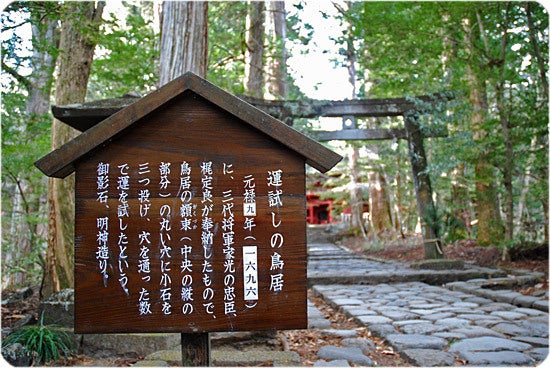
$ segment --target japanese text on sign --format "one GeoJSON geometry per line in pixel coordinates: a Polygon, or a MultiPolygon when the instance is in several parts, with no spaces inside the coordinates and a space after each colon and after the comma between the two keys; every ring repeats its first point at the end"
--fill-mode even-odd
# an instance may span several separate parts
{"type": "Polygon", "coordinates": [[[101,287],[111,287],[114,281],[127,297],[135,300],[135,311],[139,316],[158,315],[192,315],[200,312],[215,318],[219,316],[235,317],[243,310],[255,308],[261,297],[261,275],[264,274],[265,292],[278,294],[284,291],[285,239],[282,231],[283,217],[283,169],[270,170],[261,175],[250,173],[237,174],[233,163],[203,160],[193,164],[186,162],[142,162],[133,168],[128,163],[98,162],[96,168],[96,200],[102,207],[93,225],[97,230],[95,254],[97,272],[101,275],[101,287]],[[260,215],[269,220],[264,222],[268,237],[264,239],[258,236],[258,219],[260,215]],[[260,269],[260,263],[270,265],[265,269],[260,269]],[[217,270],[215,262],[224,265],[217,270]],[[110,186],[110,179],[117,182],[110,186]]]}

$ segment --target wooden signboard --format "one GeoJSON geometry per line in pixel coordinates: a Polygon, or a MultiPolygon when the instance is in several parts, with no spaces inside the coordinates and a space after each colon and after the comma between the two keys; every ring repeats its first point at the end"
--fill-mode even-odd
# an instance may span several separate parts
{"type": "Polygon", "coordinates": [[[305,162],[325,171],[341,160],[339,156],[276,120],[192,74],[188,74],[112,116],[36,163],[49,176],[63,177],[72,171],[76,171],[75,226],[75,333],[154,332],[197,332],[307,328],[305,162]]]}

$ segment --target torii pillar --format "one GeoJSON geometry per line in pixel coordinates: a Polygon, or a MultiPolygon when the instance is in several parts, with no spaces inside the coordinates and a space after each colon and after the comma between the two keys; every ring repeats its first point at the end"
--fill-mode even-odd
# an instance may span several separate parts
{"type": "Polygon", "coordinates": [[[418,123],[418,117],[416,111],[409,111],[403,115],[408,147],[409,159],[411,163],[413,180],[414,185],[424,244],[425,255],[425,259],[439,259],[443,257],[439,235],[439,225],[436,219],[436,213],[432,195],[431,181],[427,171],[427,163],[423,140],[424,138],[418,123]]]}

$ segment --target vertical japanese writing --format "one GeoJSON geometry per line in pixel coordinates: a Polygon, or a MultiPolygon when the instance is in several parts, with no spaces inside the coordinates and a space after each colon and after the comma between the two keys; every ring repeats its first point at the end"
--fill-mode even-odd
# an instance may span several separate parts
{"type": "Polygon", "coordinates": [[[180,248],[181,256],[181,299],[183,303],[182,310],[182,314],[187,315],[193,313],[194,309],[193,303],[194,299],[193,292],[193,281],[192,270],[193,264],[190,256],[193,250],[192,245],[192,238],[187,234],[197,226],[193,224],[193,219],[195,215],[195,208],[191,202],[193,197],[191,189],[191,166],[186,162],[182,162],[180,168],[180,185],[177,195],[180,199],[180,228],[185,234],[180,240],[181,244],[180,248]]]}
{"type": "MultiPolygon", "coordinates": [[[[149,210],[151,206],[150,199],[150,191],[148,187],[151,181],[148,175],[151,171],[149,167],[149,162],[138,164],[138,185],[139,183],[138,197],[140,218],[145,219],[146,224],[150,221],[149,216],[149,210]]],[[[138,272],[141,276],[142,281],[147,284],[149,284],[151,280],[151,276],[150,259],[149,255],[151,242],[150,237],[151,233],[142,228],[138,235],[139,258],[138,261],[138,272]]],[[[139,293],[138,306],[139,314],[142,315],[152,314],[149,289],[143,286],[139,293]]]]}
{"type": "Polygon", "coordinates": [[[269,207],[272,208],[271,215],[271,224],[274,232],[271,236],[270,245],[273,251],[271,255],[271,265],[270,269],[271,273],[270,291],[274,293],[282,292],[284,284],[284,275],[283,273],[284,261],[280,253],[284,243],[284,236],[278,229],[282,222],[278,209],[283,206],[282,197],[283,192],[282,187],[283,183],[282,176],[282,170],[280,170],[268,171],[267,182],[268,188],[272,188],[272,190],[268,190],[268,197],[269,207]],[[273,209],[277,209],[276,213],[273,209]]]}
{"type": "MultiPolygon", "coordinates": [[[[222,235],[223,243],[224,265],[224,310],[226,315],[231,316],[236,316],[235,301],[235,257],[234,224],[234,201],[232,189],[228,189],[223,192],[222,205],[222,235]]],[[[234,179],[233,175],[233,164],[223,163],[223,174],[225,178],[234,179]]]]}
{"type": "Polygon", "coordinates": [[[202,279],[204,287],[203,296],[203,305],[207,314],[211,315],[215,318],[213,301],[214,297],[214,291],[212,283],[213,265],[212,266],[213,250],[212,248],[214,235],[213,230],[214,224],[211,215],[213,208],[213,197],[212,193],[213,185],[213,170],[211,161],[205,162],[200,165],[201,170],[202,196],[201,202],[203,206],[201,220],[201,242],[203,249],[203,256],[204,258],[202,266],[203,279],[202,279]]]}
{"type": "MultiPolygon", "coordinates": [[[[172,208],[167,204],[163,204],[160,208],[159,212],[160,218],[160,229],[159,233],[160,243],[159,255],[160,261],[160,299],[162,303],[162,314],[169,315],[172,313],[171,308],[171,291],[172,281],[170,275],[169,275],[171,259],[171,228],[172,208]]],[[[170,163],[161,162],[159,166],[160,179],[159,184],[159,195],[162,197],[168,197],[172,194],[168,192],[164,192],[168,187],[169,181],[168,177],[170,173],[170,163]]]]}
{"type": "Polygon", "coordinates": [[[191,320],[206,318],[239,323],[241,318],[248,318],[245,311],[262,313],[264,305],[292,294],[294,288],[288,289],[294,267],[286,249],[296,238],[288,233],[293,224],[285,217],[295,205],[290,194],[294,189],[287,173],[279,166],[240,172],[241,168],[229,159],[217,161],[207,158],[197,161],[164,161],[145,158],[133,163],[120,161],[94,162],[91,171],[91,183],[85,185],[93,191],[85,198],[95,205],[90,230],[92,239],[87,257],[96,265],[98,271],[94,271],[95,282],[111,288],[120,296],[124,292],[130,299],[132,312],[144,318],[183,318],[188,315],[191,320]]]}
{"type": "Polygon", "coordinates": [[[255,306],[255,303],[258,299],[259,286],[258,285],[258,275],[257,252],[257,246],[243,246],[242,250],[243,252],[243,274],[245,287],[244,294],[244,300],[252,303],[247,303],[246,305],[251,308],[255,306]]]}
{"type": "Polygon", "coordinates": [[[170,182],[168,177],[171,171],[170,169],[171,163],[163,162],[161,162],[159,166],[160,179],[159,183],[160,187],[159,197],[166,198],[171,196],[171,192],[162,192],[166,190],[167,190],[168,186],[171,182],[170,182]]]}
{"type": "Polygon", "coordinates": [[[108,198],[109,176],[109,172],[110,164],[106,163],[100,162],[97,167],[97,201],[101,203],[107,204],[108,198]]]}
{"type": "MultiPolygon", "coordinates": [[[[108,237],[109,239],[108,226],[108,217],[98,217],[96,220],[96,226],[98,231],[97,236],[97,246],[96,257],[101,275],[103,276],[103,282],[105,287],[107,287],[108,272],[107,274],[109,256],[108,237]]],[[[97,166],[97,180],[96,178],[97,186],[97,201],[104,204],[108,207],[107,202],[108,202],[109,172],[110,164],[101,162],[97,166]]]]}
{"type": "Polygon", "coordinates": [[[107,287],[107,282],[108,276],[107,269],[109,256],[108,239],[108,217],[97,218],[97,227],[98,231],[97,238],[97,244],[96,259],[98,260],[100,272],[103,277],[104,286],[107,287]]]}
{"type": "MultiPolygon", "coordinates": [[[[255,223],[256,209],[256,185],[254,176],[250,174],[243,177],[243,187],[244,191],[243,196],[243,212],[244,220],[243,229],[249,233],[245,233],[244,241],[253,244],[257,241],[252,231],[256,225],[255,223]]],[[[246,308],[254,308],[257,304],[258,297],[257,262],[257,246],[243,246],[243,257],[246,251],[251,252],[254,248],[254,255],[250,254],[247,258],[248,262],[248,266],[243,263],[244,298],[246,308]]]]}
{"type": "Polygon", "coordinates": [[[118,280],[124,292],[129,296],[129,291],[127,287],[128,279],[126,272],[128,265],[127,256],[126,252],[128,243],[128,238],[125,232],[128,226],[127,221],[129,217],[129,206],[127,198],[130,187],[129,165],[125,163],[118,166],[119,170],[119,175],[117,181],[117,188],[119,196],[118,200],[119,202],[117,209],[117,214],[119,222],[119,235],[117,244],[119,248],[118,266],[119,276],[118,280]]]}
{"type": "Polygon", "coordinates": [[[256,226],[254,222],[254,216],[256,216],[256,202],[255,183],[253,175],[246,175],[243,180],[244,185],[243,204],[243,214],[245,217],[244,226],[242,227],[252,233],[252,228],[256,226]]]}

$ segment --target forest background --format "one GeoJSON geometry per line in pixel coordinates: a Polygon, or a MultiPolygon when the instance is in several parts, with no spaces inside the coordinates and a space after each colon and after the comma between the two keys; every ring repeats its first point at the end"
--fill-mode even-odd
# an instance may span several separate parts
{"type": "MultiPolygon", "coordinates": [[[[427,221],[437,225],[443,244],[463,239],[475,239],[479,245],[496,246],[504,250],[534,242],[548,245],[548,12],[537,2],[321,2],[323,7],[313,10],[315,1],[294,0],[286,2],[207,2],[200,8],[205,21],[195,28],[201,34],[189,40],[191,49],[204,57],[203,74],[209,81],[232,93],[266,99],[301,100],[312,98],[296,65],[302,54],[313,53],[332,59],[333,67],[344,68],[346,81],[332,80],[325,84],[337,86],[349,82],[349,98],[363,99],[419,96],[445,93],[454,97],[418,119],[424,133],[445,128],[449,136],[424,140],[434,196],[434,210],[427,221]],[[314,10],[327,24],[313,25],[306,19],[314,10]],[[326,49],[315,42],[318,34],[327,35],[326,49]]],[[[129,92],[145,95],[166,82],[161,79],[173,62],[163,56],[163,42],[180,35],[164,30],[168,17],[162,15],[162,2],[121,1],[115,14],[101,2],[30,2],[11,2],[1,13],[2,41],[1,106],[2,132],[2,287],[6,289],[42,283],[45,294],[71,286],[72,256],[71,179],[61,182],[44,177],[32,163],[75,135],[51,116],[50,106],[119,97],[129,92]],[[80,44],[81,54],[67,54],[72,44],[80,44]]],[[[325,177],[311,179],[323,182],[327,196],[337,199],[337,211],[366,203],[370,208],[369,217],[351,229],[380,245],[394,238],[415,235],[419,221],[406,141],[331,142],[331,147],[348,157],[325,177]]],[[[404,125],[401,117],[358,119],[360,128],[395,128],[404,125]]],[[[321,119],[293,119],[292,125],[305,133],[327,123],[321,119]]],[[[305,67],[316,71],[318,82],[331,73],[316,69],[321,60],[305,67]]]]}

